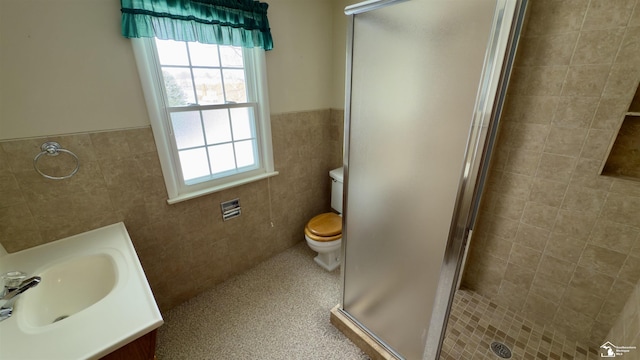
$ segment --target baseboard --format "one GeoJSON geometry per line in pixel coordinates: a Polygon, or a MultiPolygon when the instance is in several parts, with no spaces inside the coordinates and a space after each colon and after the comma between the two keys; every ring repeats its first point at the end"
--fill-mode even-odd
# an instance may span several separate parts
{"type": "Polygon", "coordinates": [[[337,305],[331,310],[330,319],[331,324],[339,330],[366,354],[370,357],[371,360],[400,360],[381,345],[367,333],[364,331],[349,318],[342,313],[339,309],[339,305],[337,305]]]}

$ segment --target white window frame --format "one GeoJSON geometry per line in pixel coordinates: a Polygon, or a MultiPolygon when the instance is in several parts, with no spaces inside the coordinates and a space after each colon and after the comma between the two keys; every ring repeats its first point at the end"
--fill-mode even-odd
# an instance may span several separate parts
{"type": "Polygon", "coordinates": [[[267,178],[279,174],[274,169],[266,68],[264,50],[260,48],[243,49],[243,56],[245,64],[245,76],[247,86],[253,86],[257,99],[247,99],[258,103],[254,114],[260,166],[258,169],[206,181],[191,185],[187,185],[183,180],[178,152],[172,132],[167,98],[161,69],[153,38],[133,38],[132,44],[147,107],[168,195],[167,203],[172,204],[226,189],[267,178]]]}

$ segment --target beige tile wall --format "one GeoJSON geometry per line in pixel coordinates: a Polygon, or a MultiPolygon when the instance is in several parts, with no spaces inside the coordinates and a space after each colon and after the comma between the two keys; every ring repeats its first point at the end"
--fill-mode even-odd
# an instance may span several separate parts
{"type": "Polygon", "coordinates": [[[634,0],[531,0],[529,18],[515,65],[487,190],[474,236],[463,284],[498,303],[546,324],[551,324],[571,338],[600,345],[640,278],[640,183],[599,176],[599,171],[612,140],[634,95],[640,76],[640,5],[634,0]]]}
{"type": "Polygon", "coordinates": [[[615,345],[625,347],[630,347],[635,346],[636,350],[631,350],[623,355],[625,360],[640,360],[640,281],[629,297],[620,314],[616,320],[612,328],[602,342],[608,341],[615,345]]]}
{"type": "MultiPolygon", "coordinates": [[[[275,168],[281,174],[272,178],[172,205],[166,203],[166,192],[151,130],[148,128],[0,142],[0,241],[9,253],[123,220],[133,241],[160,307],[165,310],[291,246],[303,239],[303,226],[309,218],[329,208],[330,170],[342,164],[341,113],[333,109],[272,115],[272,126],[275,168]],[[78,155],[82,163],[79,173],[67,180],[57,181],[44,179],[33,170],[32,160],[45,140],[54,140],[78,155]],[[220,202],[240,197],[243,211],[241,217],[225,222],[221,221],[220,202]]],[[[61,176],[73,165],[61,155],[61,168],[56,167],[52,158],[40,159],[42,168],[61,176]]]]}

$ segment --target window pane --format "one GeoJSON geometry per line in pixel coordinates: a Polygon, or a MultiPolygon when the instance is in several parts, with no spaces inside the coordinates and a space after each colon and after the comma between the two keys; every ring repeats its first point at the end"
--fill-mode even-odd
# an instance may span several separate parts
{"type": "Polygon", "coordinates": [[[207,156],[205,148],[196,148],[198,149],[184,150],[179,152],[180,161],[183,175],[185,181],[201,177],[210,175],[207,156]]]}
{"type": "Polygon", "coordinates": [[[202,111],[204,123],[207,144],[213,144],[232,141],[231,130],[229,121],[228,110],[226,109],[218,109],[216,110],[212,110],[202,111]]]}
{"type": "Polygon", "coordinates": [[[220,55],[222,63],[222,66],[227,67],[235,67],[242,68],[243,66],[242,48],[240,47],[224,46],[220,46],[220,55]]]}
{"type": "Polygon", "coordinates": [[[220,66],[219,62],[217,45],[204,44],[195,42],[189,42],[189,52],[192,66],[203,66],[218,67],[220,66]]]}
{"type": "Polygon", "coordinates": [[[234,140],[240,140],[247,139],[255,137],[254,134],[255,134],[253,120],[253,116],[250,116],[250,110],[252,113],[252,108],[234,108],[230,110],[232,122],[233,136],[234,140]]]}
{"type": "Polygon", "coordinates": [[[178,149],[181,149],[205,145],[202,126],[201,123],[199,111],[190,111],[188,112],[177,112],[171,113],[171,120],[175,138],[178,149]]]}
{"type": "Polygon", "coordinates": [[[189,68],[171,68],[163,67],[162,71],[164,79],[164,83],[169,102],[169,106],[182,106],[195,103],[191,74],[189,68]]]}
{"type": "Polygon", "coordinates": [[[236,155],[236,159],[238,168],[247,166],[251,166],[256,164],[255,159],[255,140],[249,140],[245,141],[234,143],[236,155]]]}
{"type": "Polygon", "coordinates": [[[198,100],[198,104],[202,105],[205,104],[222,104],[225,102],[221,81],[220,69],[193,69],[194,77],[196,85],[196,89],[198,100]]]}
{"type": "Polygon", "coordinates": [[[176,65],[189,66],[186,43],[170,40],[165,40],[155,39],[157,49],[160,62],[161,65],[176,65]]]}
{"type": "Polygon", "coordinates": [[[245,75],[244,70],[229,70],[225,69],[223,72],[225,88],[226,98],[227,103],[243,103],[247,101],[245,82],[245,75]]]}
{"type": "Polygon", "coordinates": [[[223,172],[235,169],[235,163],[233,147],[231,144],[222,144],[224,145],[208,146],[209,153],[211,170],[212,174],[223,172]]]}

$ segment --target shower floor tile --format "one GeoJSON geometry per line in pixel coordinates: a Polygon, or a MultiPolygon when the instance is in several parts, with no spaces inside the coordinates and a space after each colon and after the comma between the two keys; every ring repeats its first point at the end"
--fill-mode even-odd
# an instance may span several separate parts
{"type": "Polygon", "coordinates": [[[561,334],[522,317],[492,302],[478,294],[467,290],[458,290],[455,296],[445,336],[440,360],[479,359],[502,359],[490,350],[490,344],[495,341],[506,344],[510,349],[512,354],[511,359],[537,360],[550,359],[558,360],[565,359],[573,360],[598,359],[600,354],[596,348],[590,348],[584,344],[568,340],[561,334]]]}

